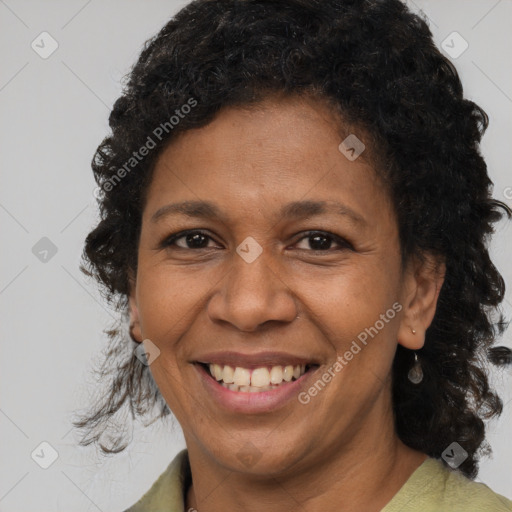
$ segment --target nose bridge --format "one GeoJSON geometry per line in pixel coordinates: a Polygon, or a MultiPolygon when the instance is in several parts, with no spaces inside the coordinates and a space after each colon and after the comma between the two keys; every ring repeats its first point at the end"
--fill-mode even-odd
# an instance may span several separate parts
{"type": "Polygon", "coordinates": [[[291,322],[296,318],[297,314],[296,304],[291,290],[279,277],[279,272],[275,269],[280,267],[274,262],[270,262],[272,255],[260,253],[255,259],[244,259],[244,249],[248,255],[255,248],[251,248],[251,241],[247,241],[247,245],[241,243],[233,257],[232,267],[222,282],[221,287],[211,300],[208,307],[210,318],[214,320],[222,320],[228,322],[240,330],[249,331],[255,330],[260,325],[271,320],[283,322],[291,322]]]}

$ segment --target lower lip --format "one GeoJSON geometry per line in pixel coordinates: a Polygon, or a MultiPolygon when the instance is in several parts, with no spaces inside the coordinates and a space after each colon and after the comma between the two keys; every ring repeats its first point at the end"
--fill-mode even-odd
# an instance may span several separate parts
{"type": "Polygon", "coordinates": [[[282,407],[292,400],[296,400],[299,393],[316,372],[318,367],[311,369],[295,381],[288,382],[284,382],[274,389],[258,392],[239,392],[230,390],[224,387],[209,374],[206,369],[199,364],[193,364],[198,372],[202,382],[208,393],[220,407],[230,412],[237,412],[247,414],[254,414],[271,412],[282,407]]]}

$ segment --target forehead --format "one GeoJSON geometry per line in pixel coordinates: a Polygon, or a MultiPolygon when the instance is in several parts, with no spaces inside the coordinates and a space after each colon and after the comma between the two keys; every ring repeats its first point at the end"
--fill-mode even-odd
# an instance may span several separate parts
{"type": "Polygon", "coordinates": [[[367,136],[362,132],[351,133],[325,102],[307,98],[270,99],[254,106],[241,108],[226,108],[208,125],[182,133],[168,145],[157,161],[148,193],[148,204],[152,209],[152,215],[166,202],[173,200],[213,199],[230,206],[233,211],[248,209],[252,205],[263,210],[299,200],[341,201],[361,210],[388,199],[378,175],[370,163],[369,152],[366,148],[356,159],[340,150],[340,144],[348,137],[350,142],[354,137],[362,144],[355,150],[360,150],[367,136]]]}

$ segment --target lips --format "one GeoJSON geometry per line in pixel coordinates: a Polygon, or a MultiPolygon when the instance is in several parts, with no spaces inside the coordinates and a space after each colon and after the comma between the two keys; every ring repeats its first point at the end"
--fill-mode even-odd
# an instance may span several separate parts
{"type": "Polygon", "coordinates": [[[205,353],[189,361],[196,368],[198,376],[203,388],[214,404],[226,411],[248,414],[255,414],[272,412],[295,400],[302,387],[307,384],[321,364],[317,358],[281,352],[263,352],[248,354],[228,351],[205,353]]]}
{"type": "Polygon", "coordinates": [[[309,357],[290,354],[282,352],[262,352],[251,354],[246,354],[228,351],[226,352],[215,352],[199,355],[193,362],[205,364],[217,364],[221,366],[230,366],[234,368],[239,367],[249,369],[255,369],[260,367],[310,365],[319,365],[320,362],[309,357]]]}
{"type": "Polygon", "coordinates": [[[203,366],[210,376],[227,388],[233,391],[262,391],[292,380],[297,380],[316,364],[297,355],[274,352],[261,352],[257,354],[244,354],[231,352],[204,354],[197,363],[203,366]]]}
{"type": "Polygon", "coordinates": [[[243,386],[238,386],[234,384],[227,384],[216,380],[206,368],[204,364],[194,364],[199,380],[209,399],[207,403],[226,412],[248,415],[272,413],[289,404],[298,403],[297,398],[300,391],[314,379],[319,366],[311,366],[307,372],[296,380],[288,382],[284,381],[280,384],[265,387],[243,386]]]}

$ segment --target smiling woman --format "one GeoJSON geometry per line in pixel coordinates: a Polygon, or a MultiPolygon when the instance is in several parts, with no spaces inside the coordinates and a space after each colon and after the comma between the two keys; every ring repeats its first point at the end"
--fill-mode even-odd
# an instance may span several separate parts
{"type": "Polygon", "coordinates": [[[104,285],[129,328],[114,330],[103,376],[113,375],[109,394],[75,424],[86,430],[82,444],[98,442],[104,451],[117,452],[127,447],[121,434],[106,446],[104,427],[124,405],[137,417],[174,415],[182,427],[187,447],[131,511],[176,511],[265,510],[407,511],[511,511],[512,502],[474,481],[485,436],[484,420],[501,413],[502,403],[488,385],[488,363],[510,363],[510,350],[492,345],[503,330],[503,321],[491,321],[504,295],[504,282],[488,256],[487,242],[494,225],[509,208],[491,197],[492,185],[477,146],[488,122],[484,111],[464,97],[456,70],[434,46],[427,25],[397,0],[223,0],[198,0],[185,7],[146,46],[110,116],[111,135],[101,143],[93,160],[102,220],[86,239],[84,269],[104,285]],[[154,144],[113,187],[105,187],[139,148],[154,144]]]}

